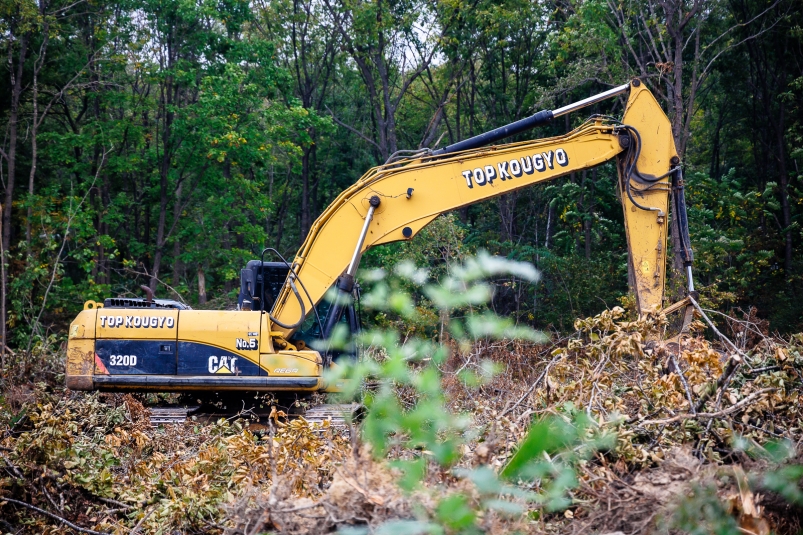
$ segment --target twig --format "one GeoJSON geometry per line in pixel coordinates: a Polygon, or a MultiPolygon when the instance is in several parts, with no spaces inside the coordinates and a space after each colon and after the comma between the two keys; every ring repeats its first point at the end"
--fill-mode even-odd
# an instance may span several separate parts
{"type": "Polygon", "coordinates": [[[134,535],[139,532],[140,527],[144,523],[146,519],[150,517],[151,515],[156,509],[155,507],[151,507],[149,510],[143,517],[135,526],[132,530],[131,529],[130,535],[134,535]]]}
{"type": "Polygon", "coordinates": [[[727,363],[713,390],[703,392],[695,408],[696,412],[702,410],[705,404],[712,395],[718,391],[723,390],[725,386],[730,380],[732,376],[741,363],[741,361],[733,358],[730,358],[727,363]]]}
{"type": "Polygon", "coordinates": [[[7,502],[22,506],[39,513],[52,519],[60,522],[79,532],[86,533],[92,535],[109,535],[103,532],[99,532],[89,529],[80,527],[61,517],[49,512],[27,503],[13,499],[4,497],[0,498],[0,502],[7,502]]]}
{"type": "Polygon", "coordinates": [[[123,508],[125,508],[129,509],[133,508],[133,505],[124,503],[113,499],[101,497],[97,497],[97,499],[105,503],[117,506],[123,508]]]}
{"type": "Polygon", "coordinates": [[[759,374],[765,372],[776,371],[781,369],[780,366],[774,365],[770,366],[768,366],[760,368],[755,368],[745,373],[748,373],[752,375],[757,374],[759,374]]]}
{"type": "Polygon", "coordinates": [[[562,358],[566,353],[562,351],[559,355],[552,359],[543,372],[530,387],[512,406],[501,413],[498,418],[501,418],[511,412],[523,401],[525,400],[547,375],[552,365],[562,358]]]}
{"type": "Polygon", "coordinates": [[[705,320],[719,338],[733,349],[740,357],[746,361],[747,359],[746,355],[732,342],[724,335],[719,331],[697,302],[690,296],[688,296],[688,299],[705,320]]]}
{"type": "Polygon", "coordinates": [[[39,324],[42,316],[45,310],[49,294],[54,284],[58,272],[58,268],[61,263],[61,256],[66,246],[69,236],[72,224],[77,215],[78,211],[85,201],[97,180],[106,160],[107,155],[114,149],[110,148],[102,154],[101,159],[97,170],[89,187],[74,210],[71,202],[70,211],[62,242],[58,252],[56,256],[49,282],[44,293],[40,310],[33,325],[26,350],[26,355],[30,355],[32,343],[34,339],[33,335],[39,324]]]}
{"type": "Polygon", "coordinates": [[[679,365],[674,353],[670,353],[670,358],[680,379],[685,391],[689,404],[690,409],[692,414],[696,414],[698,411],[695,406],[693,401],[692,394],[687,381],[684,374],[679,365]]]}
{"type": "Polygon", "coordinates": [[[645,420],[637,422],[641,425],[662,425],[688,419],[704,419],[719,418],[738,411],[751,403],[763,394],[777,390],[777,388],[765,388],[750,395],[726,409],[712,413],[705,413],[699,412],[695,414],[680,414],[672,418],[657,420],[645,420]]]}
{"type": "Polygon", "coordinates": [[[144,276],[150,279],[154,279],[160,284],[164,286],[169,290],[174,293],[183,304],[186,304],[186,302],[181,294],[174,288],[157,277],[153,277],[153,276],[146,272],[140,272],[130,268],[124,268],[123,271],[136,275],[140,276],[144,276]]]}

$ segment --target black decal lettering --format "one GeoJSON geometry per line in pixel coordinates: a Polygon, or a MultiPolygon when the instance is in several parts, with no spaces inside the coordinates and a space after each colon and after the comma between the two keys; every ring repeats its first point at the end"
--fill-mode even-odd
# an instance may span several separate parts
{"type": "Polygon", "coordinates": [[[522,171],[521,166],[518,160],[514,159],[509,162],[510,170],[510,172],[513,176],[518,177],[522,176],[522,171]]]}
{"type": "Polygon", "coordinates": [[[474,168],[473,173],[474,181],[477,185],[482,186],[486,184],[486,179],[483,170],[480,168],[474,168]]]}
{"type": "Polygon", "coordinates": [[[569,161],[568,156],[565,150],[560,148],[555,151],[555,159],[558,164],[564,167],[568,165],[569,161]]]}
{"type": "Polygon", "coordinates": [[[554,158],[554,154],[553,151],[549,151],[546,153],[542,153],[546,162],[550,169],[554,169],[553,162],[554,158]]]}
{"type": "Polygon", "coordinates": [[[486,173],[487,181],[488,184],[491,184],[496,177],[497,179],[496,172],[496,171],[494,167],[490,165],[486,165],[484,168],[486,173]]]}
{"type": "Polygon", "coordinates": [[[533,162],[535,170],[542,172],[546,170],[546,166],[544,162],[544,159],[541,154],[537,154],[533,156],[533,162]]]}
{"type": "Polygon", "coordinates": [[[497,166],[499,170],[499,178],[502,180],[506,180],[507,178],[511,178],[511,176],[507,169],[508,165],[508,161],[504,161],[499,163],[498,162],[497,166]]]}

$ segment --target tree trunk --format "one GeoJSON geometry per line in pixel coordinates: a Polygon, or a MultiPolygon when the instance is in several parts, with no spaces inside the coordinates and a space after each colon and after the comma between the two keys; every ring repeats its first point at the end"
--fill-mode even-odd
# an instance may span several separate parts
{"type": "Polygon", "coordinates": [[[302,156],[302,181],[301,204],[300,238],[302,242],[309,232],[311,224],[310,195],[310,161],[312,146],[304,146],[302,156]]]}
{"type": "Polygon", "coordinates": [[[33,74],[32,89],[32,96],[33,114],[31,128],[31,165],[29,174],[28,191],[28,204],[26,222],[26,263],[29,263],[32,252],[31,233],[32,228],[31,223],[33,216],[33,210],[31,205],[34,193],[34,183],[37,167],[38,147],[37,143],[38,117],[38,73],[36,67],[33,74]]]}
{"type": "Polygon", "coordinates": [[[591,234],[595,202],[595,186],[597,178],[597,169],[596,167],[591,170],[592,175],[590,187],[590,198],[588,210],[584,220],[585,257],[587,261],[591,259],[592,232],[591,234]]]}
{"type": "Polygon", "coordinates": [[[788,190],[788,176],[786,164],[784,135],[785,111],[785,106],[783,101],[780,106],[778,125],[776,129],[780,186],[779,190],[785,238],[784,270],[787,278],[791,277],[793,264],[792,260],[793,256],[793,240],[791,227],[791,214],[788,190]]]}
{"type": "MultiPolygon", "coordinates": [[[[181,251],[181,246],[180,239],[176,236],[173,242],[173,262],[172,285],[177,286],[180,282],[183,267],[180,259],[181,251]]],[[[175,202],[173,210],[173,218],[176,222],[180,216],[182,190],[183,184],[179,184],[176,190],[175,197],[175,202]]]]}
{"type": "Polygon", "coordinates": [[[9,252],[11,245],[12,217],[13,196],[15,179],[18,132],[19,107],[23,86],[22,76],[27,50],[29,36],[26,32],[19,40],[20,44],[18,62],[15,69],[13,62],[13,40],[9,40],[8,57],[8,63],[11,70],[11,99],[8,125],[9,139],[9,144],[6,156],[7,164],[7,172],[5,198],[2,213],[2,255],[0,259],[4,266],[2,270],[0,284],[2,288],[2,303],[0,307],[0,323],[2,323],[3,347],[3,353],[5,349],[6,341],[8,271],[5,267],[6,261],[5,255],[9,252]]]}
{"type": "Polygon", "coordinates": [[[150,286],[151,290],[155,292],[157,286],[166,240],[166,217],[168,201],[168,187],[171,158],[171,131],[173,115],[171,109],[174,103],[172,81],[169,76],[165,83],[165,92],[166,96],[163,100],[163,108],[162,155],[160,169],[160,199],[156,243],[150,286]]]}
{"type": "Polygon", "coordinates": [[[200,265],[197,270],[198,294],[198,302],[203,305],[207,303],[207,299],[205,279],[205,274],[203,269],[200,265]]]}

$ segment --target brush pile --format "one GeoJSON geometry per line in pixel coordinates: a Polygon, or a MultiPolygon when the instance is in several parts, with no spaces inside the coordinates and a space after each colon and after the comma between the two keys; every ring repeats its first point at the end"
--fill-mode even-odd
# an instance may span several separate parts
{"type": "MultiPolygon", "coordinates": [[[[40,383],[30,390],[6,387],[0,409],[0,533],[265,533],[315,533],[351,529],[390,534],[402,525],[407,532],[430,532],[434,524],[446,532],[618,533],[797,533],[803,526],[800,460],[795,451],[802,438],[800,387],[803,368],[803,334],[786,339],[770,335],[753,314],[728,319],[728,338],[703,337],[704,324],[698,321],[679,344],[660,341],[667,323],[662,315],[627,322],[623,309],[615,308],[592,318],[577,321],[575,334],[540,344],[513,341],[479,342],[466,352],[453,345],[450,358],[440,367],[440,383],[453,413],[472,419],[458,459],[446,469],[430,460],[433,452],[398,446],[379,460],[354,431],[351,440],[300,419],[286,422],[277,414],[270,432],[253,433],[246,419],[151,428],[143,401],[131,395],[87,395],[40,383]],[[536,421],[550,415],[571,422],[579,414],[613,441],[574,462],[562,507],[521,499],[522,510],[486,506],[494,499],[465,470],[501,472],[536,421]],[[470,386],[462,379],[464,370],[479,369],[484,358],[498,363],[503,371],[482,385],[470,386]],[[395,462],[424,459],[421,484],[404,491],[404,475],[395,462]],[[449,502],[441,497],[457,493],[466,499],[449,502]]],[[[542,491],[540,479],[510,481],[510,486],[537,493],[542,491]]],[[[396,393],[404,406],[415,406],[414,392],[401,386],[396,393]]]]}

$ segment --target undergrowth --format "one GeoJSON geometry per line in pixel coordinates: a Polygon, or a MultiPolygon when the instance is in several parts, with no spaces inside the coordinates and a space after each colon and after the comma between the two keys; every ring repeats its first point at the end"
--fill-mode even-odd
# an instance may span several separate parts
{"type": "Polygon", "coordinates": [[[366,407],[365,420],[352,428],[350,439],[330,428],[317,428],[302,419],[287,421],[276,411],[266,432],[253,432],[246,418],[151,428],[146,408],[135,396],[68,392],[48,380],[5,388],[0,416],[0,531],[11,533],[240,533],[549,533],[797,533],[801,526],[801,463],[795,448],[801,439],[800,373],[803,368],[803,334],[784,339],[770,335],[751,312],[718,325],[730,338],[712,336],[706,310],[679,345],[667,341],[667,319],[658,313],[634,320],[618,307],[576,322],[573,335],[547,337],[489,313],[487,277],[503,272],[534,278],[532,267],[485,256],[467,261],[440,284],[429,284],[428,274],[405,264],[391,273],[372,273],[373,288],[363,304],[392,316],[415,318],[416,308],[405,288],[417,284],[446,321],[437,338],[401,337],[391,329],[372,330],[361,335],[362,359],[342,372],[366,407]]]}

